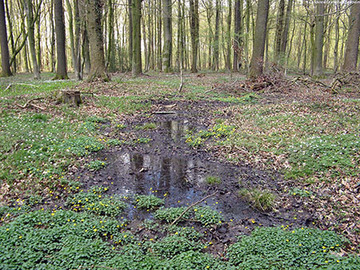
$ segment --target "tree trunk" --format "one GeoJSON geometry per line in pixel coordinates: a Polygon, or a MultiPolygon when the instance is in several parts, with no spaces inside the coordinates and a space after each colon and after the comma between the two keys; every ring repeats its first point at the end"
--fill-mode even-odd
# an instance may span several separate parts
{"type": "Polygon", "coordinates": [[[132,0],[132,11],[133,27],[132,31],[133,35],[133,40],[132,63],[132,72],[133,76],[137,76],[141,74],[142,72],[141,50],[141,0],[132,0]]]}
{"type": "Polygon", "coordinates": [[[62,0],[55,0],[55,4],[54,8],[55,14],[55,26],[56,36],[57,58],[57,67],[56,74],[54,78],[55,80],[60,79],[68,79],[67,70],[66,56],[65,49],[65,32],[64,17],[63,4],[62,0]]]}
{"type": "Polygon", "coordinates": [[[1,57],[2,71],[1,76],[7,77],[12,75],[10,68],[10,62],[9,64],[10,59],[8,46],[7,39],[6,23],[5,18],[5,10],[4,1],[0,0],[0,37],[1,53],[1,57]]]}
{"type": "Polygon", "coordinates": [[[80,37],[81,29],[81,23],[79,7],[79,0],[74,0],[74,12],[75,30],[74,49],[75,56],[74,61],[74,67],[75,75],[78,80],[82,80],[81,60],[81,41],[80,37]]]}
{"type": "Polygon", "coordinates": [[[133,22],[132,1],[134,0],[128,0],[128,19],[129,17],[128,31],[129,37],[128,35],[129,45],[128,43],[129,49],[129,53],[128,51],[129,59],[129,66],[133,65],[131,64],[133,59],[132,52],[133,54],[133,22]]]}
{"type": "Polygon", "coordinates": [[[104,54],[104,46],[102,30],[102,12],[103,8],[102,4],[102,0],[86,0],[86,13],[87,27],[89,39],[90,51],[90,65],[91,63],[90,72],[88,78],[89,81],[92,81],[96,79],[100,79],[104,81],[109,81],[110,79],[106,71],[105,61],[104,54]]]}
{"type": "Polygon", "coordinates": [[[198,0],[190,0],[190,22],[191,42],[191,48],[192,58],[191,71],[192,73],[196,73],[198,72],[197,67],[198,53],[199,37],[199,5],[198,0]]]}
{"type": "Polygon", "coordinates": [[[324,19],[325,7],[323,2],[319,2],[318,4],[317,2],[317,12],[315,20],[316,20],[315,27],[315,36],[313,52],[313,56],[312,63],[313,63],[312,70],[312,75],[315,76],[321,76],[323,73],[323,50],[324,28],[324,19]]]}
{"type": "Polygon", "coordinates": [[[55,72],[56,63],[55,52],[55,28],[53,20],[54,16],[54,0],[51,0],[50,5],[51,5],[50,10],[50,24],[51,32],[50,51],[50,61],[51,69],[50,67],[51,72],[55,72]]]}
{"type": "MultiPolygon", "coordinates": [[[[10,8],[9,9],[8,1],[5,1],[6,13],[6,19],[8,24],[9,30],[9,35],[11,47],[12,56],[14,59],[12,62],[13,73],[16,73],[17,71],[16,53],[14,52],[16,51],[14,38],[13,31],[13,27],[12,20],[11,18],[14,11],[13,10],[13,5],[11,1],[10,6],[10,8]]],[[[6,25],[4,20],[4,26],[6,25]]]]}
{"type": "Polygon", "coordinates": [[[218,70],[219,68],[219,35],[220,17],[220,0],[216,0],[215,15],[215,28],[214,43],[213,62],[213,70],[218,70]]]}
{"type": "Polygon", "coordinates": [[[32,0],[25,0],[25,8],[27,16],[28,37],[30,53],[33,66],[33,71],[35,80],[36,79],[40,79],[40,72],[37,60],[36,53],[35,45],[34,28],[34,24],[33,9],[32,0]]]}
{"type": "Polygon", "coordinates": [[[162,70],[166,73],[170,72],[171,71],[172,49],[172,0],[163,0],[163,10],[164,40],[163,57],[163,61],[162,70]]]}
{"type": "Polygon", "coordinates": [[[287,47],[288,39],[288,34],[290,25],[290,21],[291,13],[293,5],[293,0],[289,0],[288,3],[285,19],[283,33],[282,31],[281,44],[281,54],[285,55],[287,47]]]}
{"type": "MultiPolygon", "coordinates": [[[[66,4],[69,21],[69,27],[68,29],[70,41],[70,48],[71,54],[72,64],[75,68],[75,61],[76,55],[75,57],[74,38],[74,25],[73,10],[71,5],[70,0],[66,0],[66,4]]],[[[56,10],[55,12],[55,17],[56,15],[56,10]]]]}
{"type": "Polygon", "coordinates": [[[241,67],[241,62],[242,42],[242,36],[241,38],[242,30],[242,14],[243,0],[235,0],[235,4],[234,25],[235,29],[234,30],[234,39],[233,46],[234,52],[233,67],[233,71],[239,71],[241,67]]]}
{"type": "Polygon", "coordinates": [[[358,55],[359,40],[360,30],[360,2],[354,2],[351,8],[351,12],[349,22],[350,28],[349,26],[348,36],[346,44],[345,56],[344,63],[342,69],[342,71],[347,72],[356,70],[358,55]]]}
{"type": "Polygon", "coordinates": [[[263,74],[264,54],[265,43],[266,37],[267,27],[267,23],[269,7],[269,0],[259,0],[258,2],[257,15],[255,32],[255,36],[253,44],[253,53],[250,66],[249,78],[254,81],[258,77],[263,74]]]}
{"type": "Polygon", "coordinates": [[[226,40],[226,45],[227,43],[226,50],[226,57],[227,69],[230,70],[231,70],[231,33],[232,15],[232,0],[228,0],[228,6],[229,10],[227,19],[227,23],[226,40]]]}
{"type": "Polygon", "coordinates": [[[108,45],[107,58],[108,68],[110,72],[115,72],[116,70],[115,47],[114,30],[114,20],[115,22],[114,13],[114,4],[113,0],[108,0],[108,45]]]}
{"type": "Polygon", "coordinates": [[[280,54],[281,50],[281,42],[284,24],[285,6],[285,0],[280,0],[278,8],[277,19],[276,27],[275,44],[275,58],[274,56],[275,62],[277,62],[278,63],[281,56],[280,54]]]}
{"type": "Polygon", "coordinates": [[[334,54],[334,71],[335,73],[338,71],[339,67],[339,58],[338,54],[339,50],[340,30],[339,24],[340,16],[340,5],[338,2],[335,6],[336,11],[335,28],[335,35],[334,54]]]}

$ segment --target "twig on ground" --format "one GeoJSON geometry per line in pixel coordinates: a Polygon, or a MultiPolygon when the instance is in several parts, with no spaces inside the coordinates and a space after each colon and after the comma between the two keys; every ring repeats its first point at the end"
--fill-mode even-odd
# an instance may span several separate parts
{"type": "Polygon", "coordinates": [[[207,199],[216,195],[217,194],[217,190],[215,193],[211,194],[196,202],[192,204],[183,211],[171,224],[172,225],[176,224],[182,217],[182,216],[192,208],[198,204],[199,204],[207,199]]]}

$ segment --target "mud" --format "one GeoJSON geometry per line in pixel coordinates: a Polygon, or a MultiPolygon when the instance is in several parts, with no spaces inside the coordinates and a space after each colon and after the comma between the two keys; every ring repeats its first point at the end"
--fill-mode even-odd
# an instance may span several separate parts
{"type": "MultiPolygon", "coordinates": [[[[198,201],[210,194],[217,192],[216,195],[203,203],[221,212],[225,219],[231,226],[227,226],[220,230],[230,237],[240,232],[247,233],[255,226],[263,225],[268,226],[287,224],[302,225],[309,224],[311,217],[306,213],[296,210],[288,210],[280,208],[270,213],[264,213],[252,208],[249,204],[238,197],[237,193],[240,188],[244,187],[248,188],[257,187],[270,189],[276,194],[280,192],[278,184],[282,176],[273,171],[263,171],[247,166],[240,166],[225,162],[221,162],[214,156],[201,149],[193,149],[186,144],[185,137],[189,130],[196,131],[207,128],[211,117],[209,107],[220,109],[226,105],[222,104],[211,104],[205,107],[202,103],[195,106],[187,103],[177,105],[169,110],[162,104],[157,105],[151,116],[133,118],[126,123],[127,128],[118,134],[108,129],[108,133],[121,140],[143,137],[151,139],[147,144],[126,144],[119,147],[113,147],[94,156],[95,159],[106,160],[108,165],[100,171],[92,172],[86,170],[80,173],[82,181],[87,188],[96,185],[108,186],[110,195],[119,196],[137,194],[152,194],[165,199],[165,207],[171,207],[186,206],[198,201]],[[207,184],[206,179],[209,175],[221,178],[221,183],[217,185],[207,184]],[[148,123],[156,123],[156,128],[146,130],[139,128],[148,123]]],[[[138,221],[148,218],[152,218],[151,214],[132,208],[128,211],[128,219],[138,221]]]]}

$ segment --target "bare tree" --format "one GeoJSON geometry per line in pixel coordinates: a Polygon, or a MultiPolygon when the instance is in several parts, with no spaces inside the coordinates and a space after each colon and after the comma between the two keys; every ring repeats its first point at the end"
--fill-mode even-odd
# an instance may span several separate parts
{"type": "Polygon", "coordinates": [[[2,67],[2,71],[1,76],[5,76],[5,77],[13,75],[12,74],[10,68],[10,59],[8,46],[7,39],[7,35],[5,17],[5,10],[4,1],[0,0],[0,38],[1,52],[1,56],[2,62],[1,60],[2,67]]]}
{"type": "Polygon", "coordinates": [[[255,31],[255,35],[253,45],[253,53],[250,65],[249,79],[253,80],[259,76],[263,74],[264,51],[265,45],[267,26],[269,6],[269,0],[259,0],[258,3],[256,23],[255,31]]]}
{"type": "Polygon", "coordinates": [[[132,32],[132,40],[133,44],[132,57],[132,72],[133,76],[137,76],[141,74],[142,72],[141,48],[141,0],[132,0],[132,8],[131,6],[132,14],[132,27],[133,25],[132,32]]]}
{"type": "Polygon", "coordinates": [[[323,51],[324,29],[324,22],[325,10],[325,6],[323,2],[320,2],[316,4],[315,30],[315,40],[314,45],[312,49],[312,62],[311,75],[316,76],[321,76],[323,73],[323,51]]]}
{"type": "Polygon", "coordinates": [[[199,40],[199,4],[198,0],[190,0],[190,26],[191,38],[192,58],[191,71],[192,73],[196,73],[198,72],[197,67],[198,54],[199,40]]]}
{"type": "Polygon", "coordinates": [[[356,2],[352,4],[350,16],[349,21],[349,30],[346,45],[344,64],[342,68],[343,71],[355,71],[357,63],[358,57],[359,38],[360,32],[360,2],[356,2]]]}
{"type": "Polygon", "coordinates": [[[32,0],[24,0],[25,2],[24,4],[27,17],[27,21],[28,39],[30,51],[31,59],[32,60],[34,77],[36,79],[40,79],[40,71],[37,59],[35,45],[34,26],[35,18],[34,20],[33,7],[32,0]]]}
{"type": "Polygon", "coordinates": [[[163,0],[163,7],[164,35],[164,39],[163,60],[163,65],[162,69],[165,73],[170,72],[172,59],[172,0],[163,0]]]}
{"type": "Polygon", "coordinates": [[[102,30],[102,20],[103,0],[84,0],[86,5],[86,22],[87,30],[89,38],[90,52],[90,59],[91,65],[88,80],[91,81],[96,79],[100,79],[104,81],[109,81],[110,79],[107,73],[105,64],[104,51],[104,46],[102,30]]]}
{"type": "Polygon", "coordinates": [[[63,1],[61,0],[55,0],[54,4],[55,18],[55,28],[56,36],[57,58],[57,64],[56,75],[54,79],[68,79],[67,70],[66,54],[65,49],[65,29],[64,20],[63,1]]]}

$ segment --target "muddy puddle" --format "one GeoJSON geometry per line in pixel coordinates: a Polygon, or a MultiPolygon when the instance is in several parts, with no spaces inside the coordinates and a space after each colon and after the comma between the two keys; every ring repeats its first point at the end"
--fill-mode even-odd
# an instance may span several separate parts
{"type": "MultiPolygon", "coordinates": [[[[282,218],[263,214],[253,209],[250,205],[239,198],[236,193],[243,185],[248,186],[268,186],[274,179],[265,172],[221,162],[209,158],[208,154],[191,148],[185,144],[185,136],[189,130],[197,130],[202,128],[185,118],[178,120],[175,115],[170,117],[162,117],[156,121],[157,129],[143,131],[135,128],[131,131],[152,139],[149,144],[134,147],[126,146],[104,152],[96,158],[106,160],[108,165],[103,169],[95,173],[89,172],[83,174],[82,179],[88,186],[99,185],[108,186],[110,195],[129,196],[136,194],[154,195],[160,198],[165,198],[165,207],[175,207],[186,206],[199,201],[208,195],[216,192],[215,196],[207,199],[202,205],[206,205],[222,213],[226,220],[247,220],[254,218],[265,225],[269,225],[282,223],[282,218]],[[208,184],[207,177],[217,177],[222,183],[214,184],[208,184]]],[[[128,218],[133,219],[151,218],[151,214],[132,208],[128,212],[128,218]]]]}

